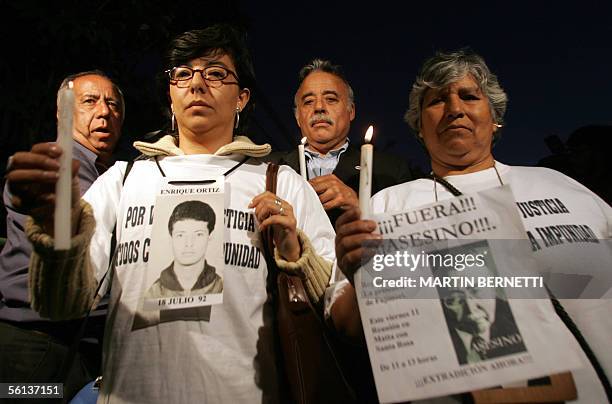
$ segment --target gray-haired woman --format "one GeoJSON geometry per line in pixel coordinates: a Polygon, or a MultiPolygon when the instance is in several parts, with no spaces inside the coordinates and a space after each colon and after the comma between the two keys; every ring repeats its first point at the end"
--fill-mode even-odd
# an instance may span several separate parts
{"type": "MultiPolygon", "coordinates": [[[[610,257],[610,238],[612,230],[612,208],[582,185],[558,172],[544,168],[508,166],[496,161],[492,153],[492,147],[500,132],[508,99],[494,74],[490,72],[482,57],[469,51],[460,50],[452,53],[439,53],[425,62],[410,93],[410,105],[405,117],[430,156],[432,176],[385,189],[372,198],[372,213],[398,212],[455,196],[457,192],[472,193],[506,184],[511,186],[519,213],[529,237],[532,241],[535,259],[542,268],[555,268],[556,272],[580,274],[585,266],[586,249],[596,245],[602,255],[610,257]],[[584,231],[590,237],[581,237],[578,230],[584,231]]],[[[583,354],[585,368],[572,372],[578,389],[578,401],[586,403],[605,402],[610,392],[608,380],[612,374],[612,352],[608,349],[612,326],[612,301],[608,299],[592,300],[563,300],[564,305],[596,357],[589,362],[583,354]]],[[[371,253],[361,245],[364,240],[378,240],[382,237],[374,233],[377,223],[367,220],[359,220],[359,211],[352,210],[345,213],[337,222],[336,252],[339,266],[350,281],[365,254],[371,253]]],[[[329,312],[336,329],[357,338],[362,332],[354,290],[350,282],[336,286],[329,312]]],[[[610,261],[601,260],[593,265],[609,269],[610,261]]]]}

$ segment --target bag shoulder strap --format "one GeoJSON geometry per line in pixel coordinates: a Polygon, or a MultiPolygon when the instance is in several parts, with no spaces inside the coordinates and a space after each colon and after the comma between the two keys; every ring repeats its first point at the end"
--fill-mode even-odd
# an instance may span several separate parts
{"type": "MultiPolygon", "coordinates": [[[[127,163],[125,172],[124,173],[122,181],[122,186],[125,185],[126,180],[135,162],[138,158],[137,159],[131,160],[127,163]]],[[[111,256],[115,250],[117,242],[116,237],[116,225],[113,229],[110,248],[111,256]]]]}
{"type": "Polygon", "coordinates": [[[135,160],[130,160],[127,164],[125,172],[123,177],[122,184],[124,185],[129,174],[135,162],[135,160]]]}
{"type": "Polygon", "coordinates": [[[266,175],[266,190],[276,195],[277,182],[277,178],[279,169],[279,165],[274,163],[269,163],[267,168],[266,175]]]}
{"type": "MultiPolygon", "coordinates": [[[[266,172],[266,191],[276,194],[278,173],[279,169],[279,165],[273,163],[269,163],[266,172]]],[[[273,233],[271,227],[269,227],[264,231],[263,238],[264,246],[268,255],[273,259],[274,255],[273,233]]]]}

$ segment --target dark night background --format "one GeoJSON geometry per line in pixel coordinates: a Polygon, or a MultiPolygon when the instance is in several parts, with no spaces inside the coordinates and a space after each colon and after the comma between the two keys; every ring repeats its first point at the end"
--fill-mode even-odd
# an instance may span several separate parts
{"type": "MultiPolygon", "coordinates": [[[[612,3],[608,1],[550,2],[401,2],[340,2],[188,1],[114,1],[110,0],[0,1],[0,31],[3,47],[0,62],[0,129],[0,173],[4,173],[7,156],[30,147],[35,142],[55,139],[55,100],[57,88],[64,75],[98,67],[115,77],[126,95],[126,116],[119,156],[130,157],[130,143],[168,123],[161,111],[162,100],[155,84],[155,77],[161,69],[160,56],[170,38],[178,33],[219,21],[230,21],[247,27],[258,80],[258,95],[255,120],[250,122],[252,140],[270,142],[275,149],[295,147],[300,136],[292,114],[297,71],[314,57],[327,58],[342,65],[356,95],[357,116],[352,126],[351,139],[358,144],[369,123],[374,125],[376,149],[397,153],[428,172],[427,158],[402,118],[408,103],[408,93],[421,62],[436,51],[468,46],[480,53],[498,76],[510,99],[502,139],[493,151],[497,159],[508,164],[533,165],[551,152],[543,139],[554,134],[565,140],[574,129],[589,124],[612,124],[612,3]]],[[[611,133],[601,141],[601,151],[608,153],[611,133]]]]}

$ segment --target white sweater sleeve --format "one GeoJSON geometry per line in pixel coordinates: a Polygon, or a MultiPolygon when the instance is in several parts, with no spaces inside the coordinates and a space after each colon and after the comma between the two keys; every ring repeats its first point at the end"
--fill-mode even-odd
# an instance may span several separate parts
{"type": "Polygon", "coordinates": [[[316,302],[320,299],[329,283],[335,257],[335,233],[326,213],[312,187],[291,169],[280,166],[277,184],[277,195],[292,205],[297,222],[297,227],[300,231],[299,236],[302,247],[302,256],[296,263],[288,263],[276,257],[280,269],[292,272],[301,271],[305,278],[307,291],[311,299],[316,302]]]}
{"type": "Polygon", "coordinates": [[[77,318],[85,314],[91,307],[95,298],[95,291],[99,280],[107,270],[109,261],[112,232],[116,222],[116,209],[120,198],[123,176],[126,164],[122,162],[115,165],[95,182],[81,200],[79,208],[73,212],[73,220],[77,220],[77,232],[71,240],[71,248],[66,251],[54,251],[54,239],[49,235],[42,232],[42,228],[30,218],[26,224],[26,233],[33,246],[33,252],[30,260],[29,281],[32,308],[44,316],[55,320],[77,318]]]}

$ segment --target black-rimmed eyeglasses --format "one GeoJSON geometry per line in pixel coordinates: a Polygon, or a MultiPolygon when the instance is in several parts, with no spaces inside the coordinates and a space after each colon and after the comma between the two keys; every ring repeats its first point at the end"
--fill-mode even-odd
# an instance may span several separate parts
{"type": "MultiPolygon", "coordinates": [[[[198,72],[202,75],[203,79],[212,87],[219,87],[229,75],[233,76],[238,82],[238,78],[236,74],[230,70],[221,66],[213,65],[214,66],[209,66],[202,69],[194,69],[184,66],[175,67],[165,71],[171,81],[177,82],[186,82],[192,79],[195,73],[198,72]]],[[[227,84],[238,84],[237,82],[235,83],[224,83],[227,84]]]]}

